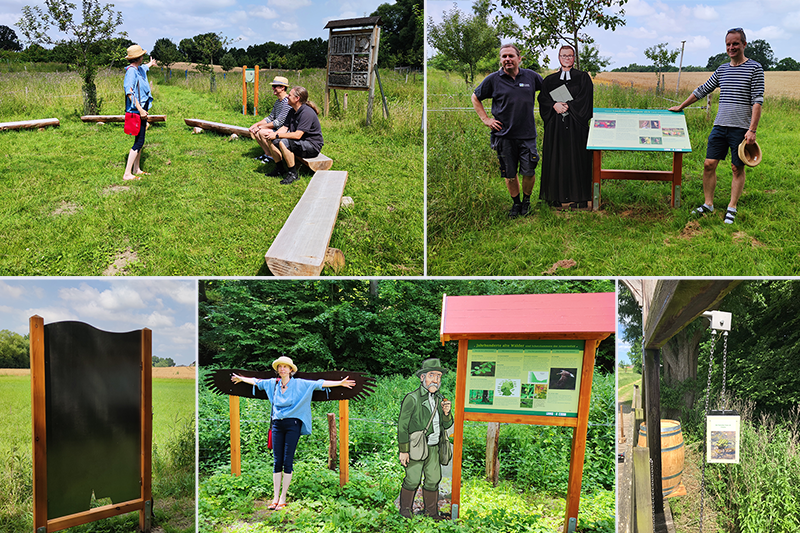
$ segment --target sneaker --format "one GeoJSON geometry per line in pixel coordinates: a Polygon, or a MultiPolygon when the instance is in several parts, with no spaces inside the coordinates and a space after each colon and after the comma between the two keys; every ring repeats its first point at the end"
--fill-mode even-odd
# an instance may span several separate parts
{"type": "Polygon", "coordinates": [[[724,217],[724,223],[727,224],[732,224],[735,222],[735,218],[738,211],[734,208],[730,208],[730,206],[726,211],[726,213],[724,217]]]}
{"type": "Polygon", "coordinates": [[[267,172],[266,175],[270,177],[283,177],[283,173],[281,171],[281,165],[280,165],[276,163],[272,171],[267,172]]]}
{"type": "Polygon", "coordinates": [[[523,205],[522,203],[514,203],[508,214],[509,219],[510,218],[515,218],[521,214],[523,205]]]}
{"type": "Polygon", "coordinates": [[[294,169],[290,169],[287,174],[285,178],[280,181],[280,183],[286,185],[286,184],[290,184],[299,179],[299,177],[296,170],[294,169]]]}
{"type": "Polygon", "coordinates": [[[531,210],[530,201],[523,201],[521,205],[522,205],[520,212],[521,217],[522,216],[527,216],[530,214],[531,210]]]}
{"type": "Polygon", "coordinates": [[[701,216],[707,214],[713,213],[714,210],[713,207],[709,207],[705,203],[692,211],[692,213],[696,216],[701,216]]]}

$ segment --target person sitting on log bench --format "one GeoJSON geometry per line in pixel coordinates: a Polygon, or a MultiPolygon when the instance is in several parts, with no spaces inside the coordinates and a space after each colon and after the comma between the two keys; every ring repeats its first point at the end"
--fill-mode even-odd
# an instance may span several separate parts
{"type": "Polygon", "coordinates": [[[267,146],[271,143],[265,136],[266,132],[278,130],[284,124],[290,109],[287,92],[289,82],[287,78],[280,76],[276,76],[271,83],[273,92],[277,99],[273,106],[271,113],[264,119],[250,126],[249,130],[252,137],[262,148],[264,153],[255,158],[257,160],[265,164],[272,160],[267,146]]]}
{"type": "Polygon", "coordinates": [[[298,157],[305,158],[312,158],[317,156],[320,152],[324,143],[318,116],[320,109],[312,102],[308,101],[308,92],[304,87],[296,86],[289,91],[288,100],[291,108],[284,125],[276,131],[268,131],[263,135],[272,142],[266,146],[277,167],[267,175],[276,177],[281,176],[281,163],[283,162],[287,170],[280,184],[290,184],[298,179],[298,157]]]}

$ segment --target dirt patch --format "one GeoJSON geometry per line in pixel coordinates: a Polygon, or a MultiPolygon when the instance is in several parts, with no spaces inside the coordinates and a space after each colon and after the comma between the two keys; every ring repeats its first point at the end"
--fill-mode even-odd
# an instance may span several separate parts
{"type": "Polygon", "coordinates": [[[752,237],[741,231],[738,231],[733,234],[733,240],[736,242],[745,242],[749,240],[752,247],[757,248],[764,247],[765,245],[753,237],[752,237]]]}
{"type": "Polygon", "coordinates": [[[114,276],[118,274],[127,274],[127,267],[131,264],[139,261],[136,253],[129,248],[116,255],[114,262],[101,274],[104,276],[114,276]]]}
{"type": "MultiPolygon", "coordinates": [[[[787,72],[771,71],[765,73],[765,93],[768,97],[783,96],[800,100],[800,72],[787,72]]],[[[602,72],[595,77],[595,82],[602,84],[617,83],[624,86],[651,89],[656,89],[656,76],[653,72],[643,73],[602,72]]],[[[682,72],[680,78],[680,91],[684,94],[693,90],[707,81],[713,72],[682,72]]],[[[678,72],[664,74],[668,97],[674,96],[678,78],[678,72]]]]}
{"type": "Polygon", "coordinates": [[[103,196],[107,196],[114,193],[118,192],[122,192],[130,190],[130,186],[117,185],[113,185],[103,189],[100,194],[103,196]]]}
{"type": "Polygon", "coordinates": [[[70,215],[75,213],[81,210],[82,208],[76,204],[71,202],[62,201],[59,205],[51,214],[51,216],[58,216],[63,214],[70,215]]]}
{"type": "Polygon", "coordinates": [[[568,269],[566,268],[571,268],[577,265],[577,262],[571,259],[566,260],[561,260],[552,265],[550,269],[542,272],[542,275],[551,275],[555,273],[559,268],[568,269]]]}
{"type": "Polygon", "coordinates": [[[153,367],[152,372],[152,378],[164,378],[187,379],[196,379],[196,368],[192,366],[176,366],[174,367],[153,367]]]}
{"type": "Polygon", "coordinates": [[[689,240],[703,232],[698,220],[692,220],[686,224],[679,234],[678,238],[682,239],[689,240]]]}

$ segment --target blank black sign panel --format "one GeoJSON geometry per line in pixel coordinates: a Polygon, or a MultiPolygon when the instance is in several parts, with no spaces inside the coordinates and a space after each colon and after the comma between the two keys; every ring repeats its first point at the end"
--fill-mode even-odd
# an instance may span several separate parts
{"type": "Polygon", "coordinates": [[[141,398],[141,330],[124,333],[104,332],[82,322],[59,322],[44,326],[46,407],[48,518],[61,517],[88,510],[93,493],[97,499],[110,498],[114,504],[140,498],[141,398]]]}

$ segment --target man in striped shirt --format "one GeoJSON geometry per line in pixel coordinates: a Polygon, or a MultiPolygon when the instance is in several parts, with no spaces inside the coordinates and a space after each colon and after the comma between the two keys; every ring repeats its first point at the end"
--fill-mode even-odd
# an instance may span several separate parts
{"type": "Polygon", "coordinates": [[[719,109],[709,138],[703,174],[704,204],[696,209],[695,213],[701,215],[713,212],[714,193],[717,181],[716,170],[720,160],[724,160],[731,149],[732,173],[731,198],[724,219],[725,223],[732,224],[736,217],[738,200],[743,191],[745,180],[745,166],[738,154],[738,147],[744,138],[748,144],[756,143],[756,133],[761,114],[764,91],[764,74],[762,66],[757,62],[745,57],[746,37],[742,28],[733,28],[726,33],[726,50],[731,62],[720,66],[706,83],[699,87],[682,103],[668,110],[678,112],[709,94],[719,87],[720,91],[719,109]]]}

